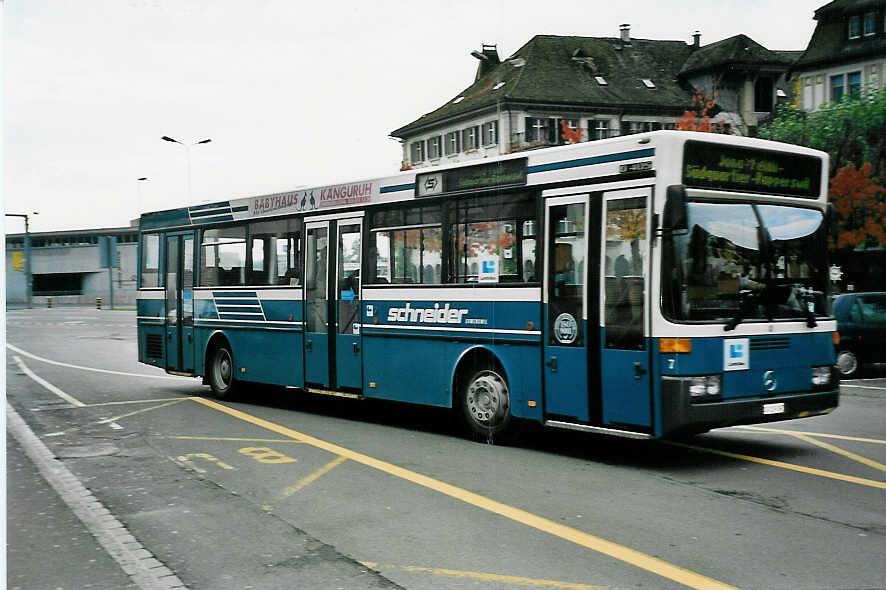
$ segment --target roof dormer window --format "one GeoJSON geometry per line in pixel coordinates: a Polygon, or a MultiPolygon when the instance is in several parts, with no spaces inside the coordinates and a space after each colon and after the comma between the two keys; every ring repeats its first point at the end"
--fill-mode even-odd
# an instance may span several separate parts
{"type": "Polygon", "coordinates": [[[606,80],[603,76],[595,76],[595,79],[597,83],[601,86],[607,86],[608,82],[606,80]]]}
{"type": "Polygon", "coordinates": [[[872,11],[864,14],[863,21],[863,35],[867,37],[875,34],[876,24],[876,13],[872,11]]]}
{"type": "Polygon", "coordinates": [[[642,79],[643,84],[647,87],[646,88],[652,89],[656,88],[655,84],[654,83],[651,79],[642,79]]]}
{"type": "Polygon", "coordinates": [[[858,15],[854,15],[849,17],[848,32],[848,39],[856,39],[861,37],[861,17],[858,15]]]}

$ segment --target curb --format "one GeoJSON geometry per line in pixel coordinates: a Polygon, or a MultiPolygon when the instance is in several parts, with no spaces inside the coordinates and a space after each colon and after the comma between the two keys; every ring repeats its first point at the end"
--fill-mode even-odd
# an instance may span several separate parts
{"type": "Polygon", "coordinates": [[[12,406],[6,403],[7,430],[13,435],[44,478],[122,569],[141,590],[188,590],[182,581],[167,567],[146,550],[128,530],[76,477],[44,444],[33,432],[12,406]]]}

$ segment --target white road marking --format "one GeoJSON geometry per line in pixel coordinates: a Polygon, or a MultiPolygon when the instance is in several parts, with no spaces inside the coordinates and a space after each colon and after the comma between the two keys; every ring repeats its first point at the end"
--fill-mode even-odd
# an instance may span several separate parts
{"type": "Polygon", "coordinates": [[[21,359],[17,356],[13,356],[14,360],[25,374],[33,380],[44,387],[51,392],[74,406],[81,407],[86,405],[37,375],[27,367],[21,359]]]}
{"type": "Polygon", "coordinates": [[[878,387],[872,386],[858,385],[842,382],[840,384],[841,387],[845,387],[865,389],[875,390],[882,391],[886,391],[886,387],[878,387]]]}
{"type": "Polygon", "coordinates": [[[18,353],[42,362],[59,366],[81,370],[132,377],[137,377],[161,379],[172,379],[182,381],[186,379],[191,380],[193,378],[167,375],[155,375],[141,374],[118,371],[83,366],[65,363],[44,358],[28,352],[17,347],[7,342],[6,347],[18,353]]]}
{"type": "Polygon", "coordinates": [[[141,590],[188,590],[179,578],[143,546],[67,468],[64,463],[55,457],[11,406],[6,404],[8,430],[15,437],[41,474],[110,555],[141,590]]]}

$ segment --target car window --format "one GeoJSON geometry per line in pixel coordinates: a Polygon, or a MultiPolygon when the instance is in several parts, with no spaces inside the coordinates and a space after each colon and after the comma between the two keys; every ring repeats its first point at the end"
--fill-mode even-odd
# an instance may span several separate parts
{"type": "Polygon", "coordinates": [[[857,300],[857,306],[861,316],[857,321],[882,323],[886,323],[886,297],[859,297],[857,300]]]}
{"type": "Polygon", "coordinates": [[[860,298],[859,300],[857,297],[852,303],[848,316],[849,321],[856,322],[863,322],[863,310],[860,298]]]}

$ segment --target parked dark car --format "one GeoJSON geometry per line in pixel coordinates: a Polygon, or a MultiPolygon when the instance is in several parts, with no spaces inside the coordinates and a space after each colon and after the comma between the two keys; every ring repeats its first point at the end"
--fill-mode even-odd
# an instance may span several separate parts
{"type": "Polygon", "coordinates": [[[886,292],[845,293],[835,298],[833,304],[833,313],[837,321],[837,327],[839,334],[839,343],[837,347],[837,366],[843,377],[855,377],[866,364],[886,363],[886,292]]]}

